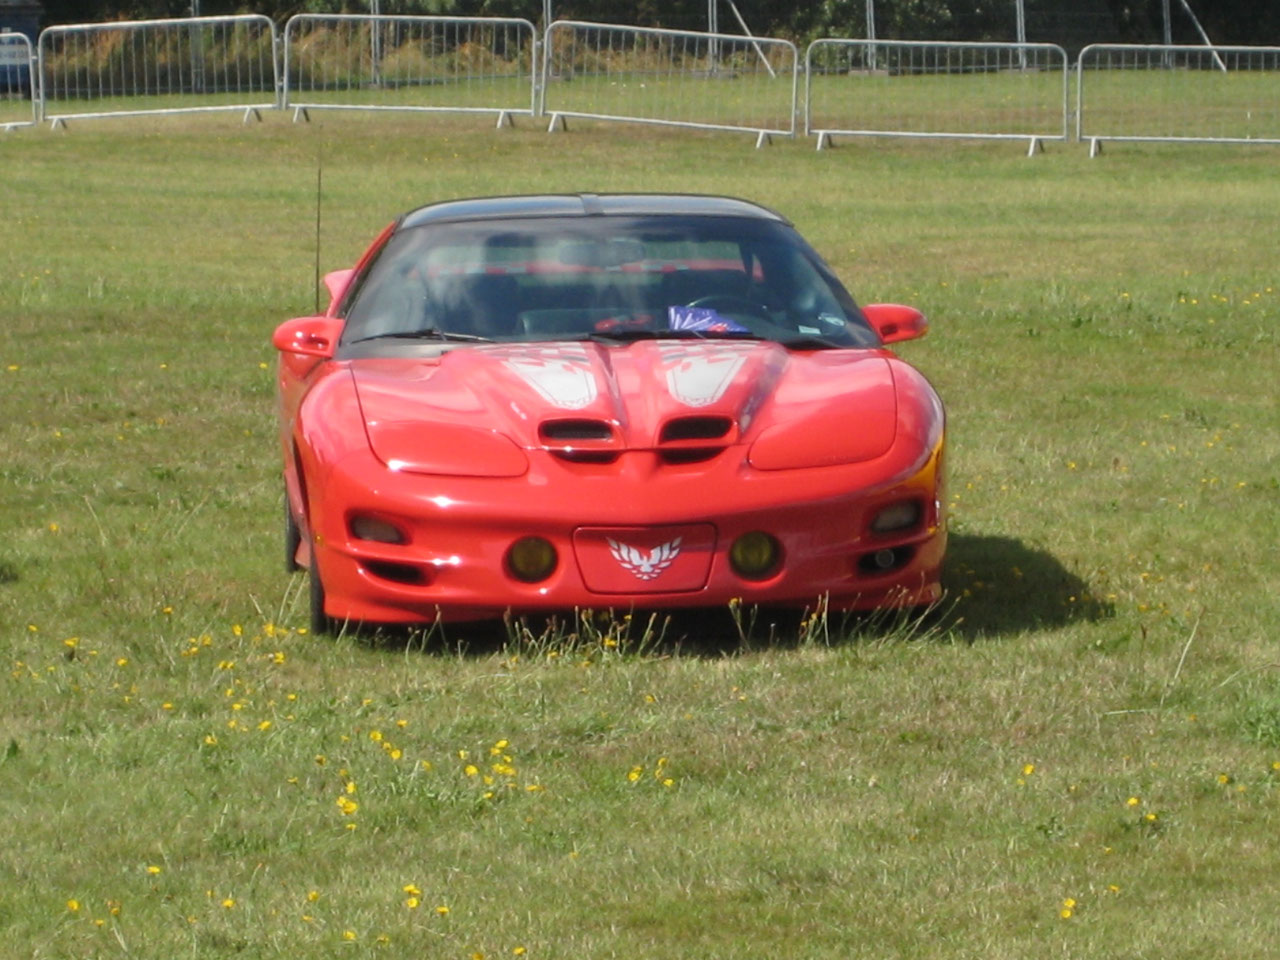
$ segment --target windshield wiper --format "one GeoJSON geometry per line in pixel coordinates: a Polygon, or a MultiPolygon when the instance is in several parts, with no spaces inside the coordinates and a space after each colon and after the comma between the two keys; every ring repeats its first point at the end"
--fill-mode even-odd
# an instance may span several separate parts
{"type": "Polygon", "coordinates": [[[437,339],[448,342],[481,342],[485,343],[494,342],[491,338],[475,335],[441,330],[437,328],[428,328],[414,331],[399,331],[377,334],[357,339],[350,343],[358,343],[382,339],[437,339]]]}
{"type": "Polygon", "coordinates": [[[788,349],[799,350],[837,349],[847,349],[850,345],[837,343],[818,335],[807,334],[779,340],[779,344],[788,349]]]}
{"type": "Polygon", "coordinates": [[[631,342],[643,340],[677,339],[688,340],[718,340],[722,339],[739,340],[759,340],[766,339],[752,333],[741,331],[720,331],[663,329],[659,330],[645,329],[628,329],[630,330],[598,331],[582,335],[574,339],[591,340],[601,340],[613,342],[631,342]]]}

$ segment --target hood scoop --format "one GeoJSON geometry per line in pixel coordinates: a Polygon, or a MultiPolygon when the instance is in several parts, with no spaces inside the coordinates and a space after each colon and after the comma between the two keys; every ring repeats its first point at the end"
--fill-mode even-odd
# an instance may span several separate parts
{"type": "Polygon", "coordinates": [[[614,462],[624,448],[622,441],[611,424],[603,420],[581,418],[545,420],[538,426],[538,437],[544,449],[556,456],[569,462],[606,464],[614,462]]]}

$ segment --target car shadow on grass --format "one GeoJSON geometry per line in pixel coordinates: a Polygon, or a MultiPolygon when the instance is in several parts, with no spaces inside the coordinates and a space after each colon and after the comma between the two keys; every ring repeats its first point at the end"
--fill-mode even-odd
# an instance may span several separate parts
{"type": "Polygon", "coordinates": [[[504,651],[538,655],[568,655],[591,651],[667,655],[722,656],[760,648],[786,648],[807,644],[912,641],[967,642],[1065,626],[1078,621],[1093,622],[1113,616],[1112,605],[1093,596],[1086,581],[1071,572],[1050,553],[1009,537],[951,534],[943,579],[944,599],[928,611],[883,611],[850,614],[763,608],[718,608],[690,611],[568,611],[555,616],[508,617],[505,621],[440,625],[434,628],[367,628],[348,632],[352,638],[371,647],[484,656],[504,651]]]}
{"type": "Polygon", "coordinates": [[[1016,634],[1030,630],[1059,628],[1077,622],[1095,622],[1114,617],[1114,604],[1093,595],[1089,583],[1069,570],[1048,551],[1037,549],[1011,537],[959,534],[951,534],[943,580],[946,597],[939,607],[936,625],[944,634],[969,640],[1016,634]]]}

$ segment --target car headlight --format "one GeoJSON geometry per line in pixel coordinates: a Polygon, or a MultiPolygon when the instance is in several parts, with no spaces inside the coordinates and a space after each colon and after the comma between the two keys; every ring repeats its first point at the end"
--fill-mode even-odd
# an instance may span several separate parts
{"type": "Polygon", "coordinates": [[[909,500],[895,503],[880,509],[875,515],[871,523],[871,531],[878,534],[885,534],[908,529],[917,525],[920,521],[922,512],[920,500],[909,500]]]}
{"type": "Polygon", "coordinates": [[[405,535],[393,524],[377,517],[365,514],[356,514],[349,520],[349,528],[352,536],[356,539],[381,543],[400,544],[407,542],[405,535]]]}

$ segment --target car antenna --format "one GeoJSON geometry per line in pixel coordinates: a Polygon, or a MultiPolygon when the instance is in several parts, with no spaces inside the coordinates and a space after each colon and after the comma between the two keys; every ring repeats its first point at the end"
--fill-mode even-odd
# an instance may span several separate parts
{"type": "Polygon", "coordinates": [[[314,266],[315,314],[320,315],[320,285],[321,229],[321,211],[323,152],[318,148],[317,156],[315,235],[315,262],[314,266]]]}

